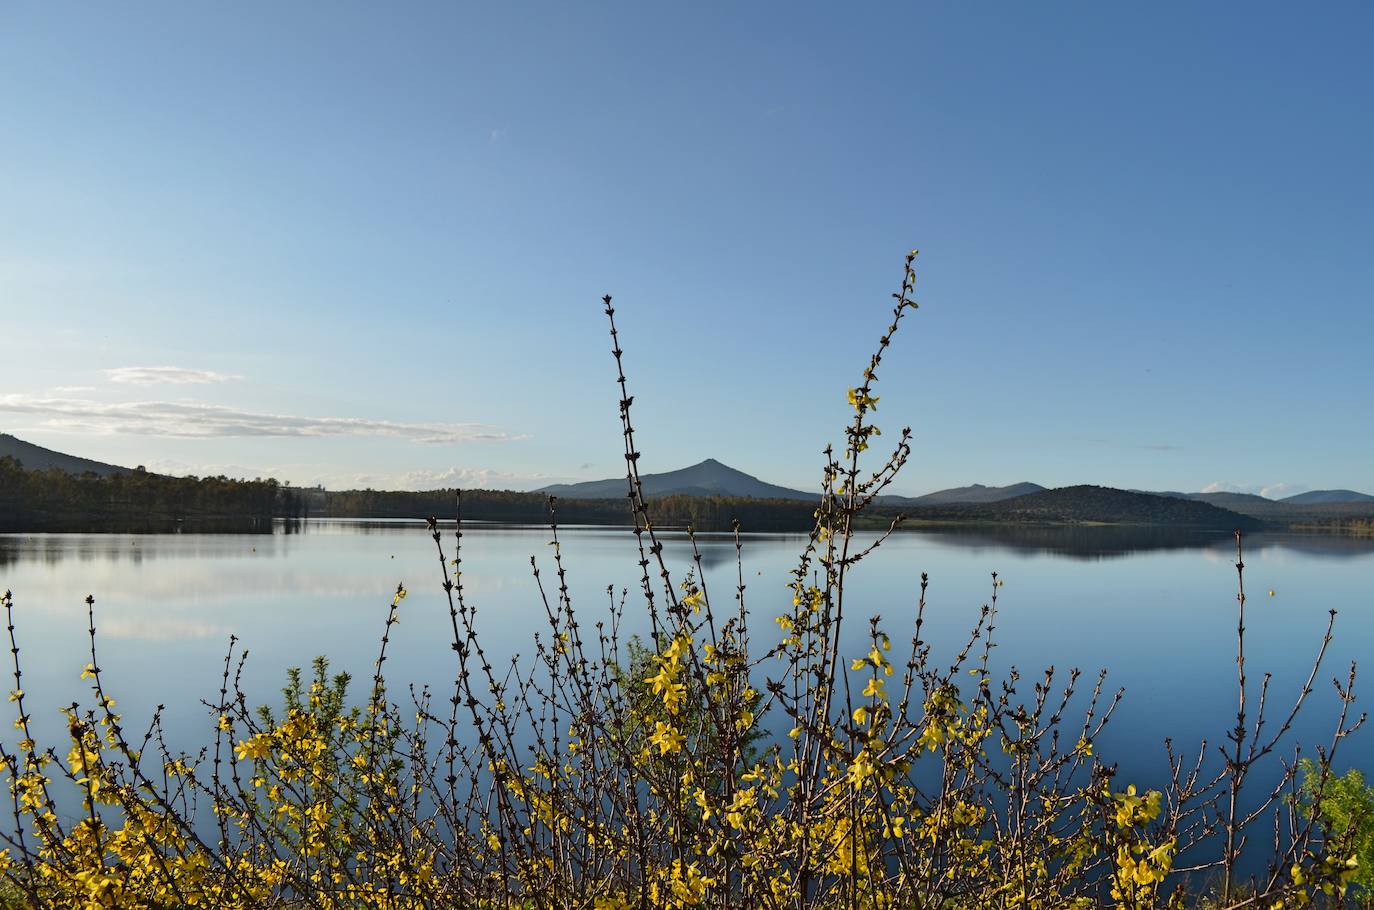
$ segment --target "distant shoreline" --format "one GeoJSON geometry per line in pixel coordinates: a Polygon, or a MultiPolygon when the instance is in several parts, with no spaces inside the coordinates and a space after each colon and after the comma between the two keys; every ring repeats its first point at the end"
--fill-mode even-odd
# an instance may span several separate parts
{"type": "MultiPolygon", "coordinates": [[[[200,516],[176,519],[82,519],[65,515],[61,520],[22,523],[0,520],[0,534],[226,534],[269,535],[310,521],[386,521],[424,523],[429,514],[315,514],[297,517],[200,516]]],[[[1117,521],[1086,519],[961,517],[908,517],[899,526],[897,531],[944,530],[993,531],[1000,530],[1093,530],[1150,531],[1209,534],[1230,534],[1238,527],[1141,521],[1117,521]]],[[[1248,533],[1275,532],[1319,536],[1374,537],[1374,527],[1349,527],[1336,524],[1265,522],[1250,518],[1237,526],[1248,533]]],[[[633,528],[630,514],[619,516],[559,518],[559,527],[633,528]]],[[[705,533],[726,533],[734,530],[731,522],[654,521],[657,529],[680,533],[690,528],[705,533]]],[[[463,523],[474,526],[491,525],[538,528],[550,526],[547,517],[499,518],[466,516],[463,523]]],[[[808,522],[792,524],[771,521],[756,526],[742,521],[739,530],[745,533],[807,534],[813,526],[808,522]]],[[[894,516],[865,514],[856,525],[856,530],[868,532],[888,529],[894,516]]],[[[442,524],[452,526],[455,517],[451,514],[436,516],[442,524]]]]}
{"type": "MultiPolygon", "coordinates": [[[[451,518],[461,506],[463,519],[529,524],[629,526],[633,523],[628,498],[560,498],[537,492],[441,489],[425,491],[327,490],[294,488],[271,480],[236,480],[225,477],[170,477],[138,471],[101,476],[90,472],[75,476],[58,469],[28,471],[15,458],[0,458],[0,531],[12,533],[62,532],[85,533],[261,533],[271,531],[276,519],[325,518],[451,518]]],[[[859,528],[886,528],[901,516],[906,527],[1127,527],[1222,531],[1289,530],[1304,533],[1374,533],[1374,503],[1295,505],[1243,497],[1232,507],[1180,496],[1080,485],[1030,492],[990,501],[924,502],[876,496],[857,517],[859,528]]],[[[648,512],[657,526],[729,531],[736,524],[750,531],[808,532],[813,528],[820,498],[765,498],[678,492],[647,496],[648,512]]]]}

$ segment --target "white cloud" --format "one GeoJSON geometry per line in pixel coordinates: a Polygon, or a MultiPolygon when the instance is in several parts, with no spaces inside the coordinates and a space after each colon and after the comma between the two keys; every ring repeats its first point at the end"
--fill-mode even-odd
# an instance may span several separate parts
{"type": "Polygon", "coordinates": [[[218,373],[214,371],[168,366],[158,367],[124,367],[104,370],[107,380],[115,383],[134,385],[188,384],[210,384],[242,379],[239,375],[218,373]]]}
{"type": "Polygon", "coordinates": [[[420,469],[399,474],[381,473],[360,473],[357,468],[334,463],[302,462],[267,464],[247,464],[232,462],[193,463],[165,459],[147,461],[146,466],[151,472],[176,476],[194,475],[202,477],[223,475],[238,478],[270,477],[302,487],[321,485],[330,490],[359,489],[412,490],[419,491],[450,488],[523,490],[569,480],[567,476],[536,473],[524,474],[485,468],[452,467],[441,470],[420,469]]]}
{"type": "Polygon", "coordinates": [[[1271,484],[1246,484],[1224,481],[1218,481],[1207,485],[1199,492],[1206,493],[1241,493],[1261,496],[1272,499],[1277,499],[1292,495],[1310,489],[1305,485],[1282,482],[1271,484]]]}
{"type": "Polygon", "coordinates": [[[20,394],[0,395],[0,412],[36,416],[46,429],[99,434],[123,434],[177,438],[253,437],[389,437],[427,443],[453,443],[476,440],[505,441],[520,438],[488,425],[472,423],[427,423],[390,421],[356,417],[314,417],[267,413],[197,402],[145,401],[106,403],[74,398],[49,398],[20,394]]]}
{"type": "Polygon", "coordinates": [[[1262,487],[1260,491],[1260,495],[1274,499],[1279,499],[1298,494],[1311,489],[1309,485],[1301,484],[1278,483],[1262,487]]]}
{"type": "Polygon", "coordinates": [[[403,489],[422,490],[452,488],[483,489],[522,489],[547,485],[558,479],[546,474],[520,474],[489,469],[463,468],[454,466],[442,471],[416,470],[407,473],[400,478],[400,484],[403,489]]]}
{"type": "Polygon", "coordinates": [[[96,391],[96,388],[91,386],[81,386],[62,386],[54,387],[53,392],[59,394],[76,394],[96,391]]]}
{"type": "Polygon", "coordinates": [[[1241,493],[1258,495],[1259,485],[1237,483],[1224,481],[1216,481],[1205,486],[1199,492],[1204,493],[1241,493]]]}
{"type": "Polygon", "coordinates": [[[295,476],[282,467],[272,468],[236,463],[191,463],[170,459],[154,459],[146,462],[145,467],[150,472],[172,476],[196,476],[200,477],[227,476],[233,478],[266,478],[287,479],[295,476]]]}

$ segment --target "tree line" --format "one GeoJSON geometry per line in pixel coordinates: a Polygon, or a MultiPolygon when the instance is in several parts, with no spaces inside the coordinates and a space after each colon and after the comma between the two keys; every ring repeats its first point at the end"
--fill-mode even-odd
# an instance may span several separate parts
{"type": "MultiPolygon", "coordinates": [[[[692,526],[701,530],[729,530],[736,519],[748,531],[806,531],[814,524],[815,503],[793,500],[776,500],[735,497],[672,495],[653,498],[648,505],[655,524],[666,526],[692,526]]],[[[420,492],[361,490],[327,492],[309,509],[312,516],[360,518],[453,518],[456,511],[456,490],[447,489],[420,492]]],[[[550,503],[547,494],[506,491],[464,490],[462,502],[463,520],[521,523],[544,523],[550,519],[550,503]]],[[[628,499],[558,499],[554,502],[559,524],[632,525],[633,519],[628,499]]]]}
{"type": "Polygon", "coordinates": [[[157,531],[181,528],[228,530],[269,530],[275,517],[298,517],[303,513],[300,492],[273,479],[238,480],[225,477],[171,477],[140,470],[103,476],[88,472],[77,475],[54,469],[38,471],[25,470],[17,458],[0,456],[0,531],[157,531]]]}

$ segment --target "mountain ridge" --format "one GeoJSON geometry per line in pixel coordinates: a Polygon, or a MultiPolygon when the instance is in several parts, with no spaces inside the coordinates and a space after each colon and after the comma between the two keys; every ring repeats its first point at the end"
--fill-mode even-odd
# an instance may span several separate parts
{"type": "MultiPolygon", "coordinates": [[[[687,495],[692,496],[723,496],[765,499],[816,500],[818,495],[771,484],[708,457],[699,463],[673,471],[641,475],[640,481],[647,496],[687,495]]],[[[622,477],[567,484],[548,485],[533,492],[568,498],[599,499],[625,498],[628,494],[627,480],[622,477]]]]}
{"type": "Polygon", "coordinates": [[[1360,503],[1374,503],[1374,496],[1360,492],[1346,489],[1331,489],[1310,491],[1283,498],[1277,502],[1296,505],[1309,505],[1359,502],[1360,503]]]}
{"type": "MultiPolygon", "coordinates": [[[[967,518],[1086,521],[1107,520],[1151,520],[1150,515],[1172,523],[1225,523],[1227,514],[1269,521],[1293,522],[1360,517],[1374,512],[1374,496],[1349,489],[1315,490],[1276,500],[1247,493],[1126,490],[1082,484],[1052,489],[1027,481],[1000,487],[979,484],[950,488],[912,497],[892,495],[879,496],[876,504],[885,510],[908,509],[934,517],[946,513],[967,518]],[[1169,507],[1165,501],[1195,503],[1214,512],[1169,507]]],[[[675,471],[641,475],[647,496],[662,500],[669,497],[772,500],[814,503],[820,495],[772,484],[727,465],[712,457],[675,471]]],[[[102,476],[131,473],[132,469],[58,452],[0,432],[0,458],[13,457],[27,470],[60,470],[75,475],[90,472],[102,476]]],[[[629,490],[624,477],[549,486],[533,492],[569,499],[624,500],[629,490]]]]}
{"type": "Polygon", "coordinates": [[[102,476],[131,473],[130,469],[56,451],[20,439],[10,434],[0,433],[0,457],[13,457],[27,470],[41,471],[55,469],[74,475],[78,475],[88,472],[102,476]]]}
{"type": "Polygon", "coordinates": [[[1262,526],[1261,519],[1198,500],[1157,495],[1094,485],[1075,485],[1039,491],[987,504],[963,507],[971,514],[988,509],[1002,520],[1045,522],[1093,523],[1104,521],[1119,524],[1163,524],[1209,530],[1255,529],[1262,526]]]}
{"type": "Polygon", "coordinates": [[[996,502],[1046,490],[1044,486],[1032,482],[1025,481],[1004,486],[987,486],[977,483],[966,486],[945,489],[914,497],[891,497],[892,501],[919,505],[934,504],[969,503],[983,503],[996,502]]]}

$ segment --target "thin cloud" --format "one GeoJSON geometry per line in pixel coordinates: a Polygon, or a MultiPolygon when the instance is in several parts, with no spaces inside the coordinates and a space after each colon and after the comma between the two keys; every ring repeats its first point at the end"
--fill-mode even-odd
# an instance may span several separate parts
{"type": "Polygon", "coordinates": [[[371,488],[377,489],[418,491],[450,488],[477,489],[525,489],[568,480],[565,476],[536,473],[522,474],[485,468],[452,467],[440,470],[421,469],[399,474],[362,473],[339,464],[287,463],[249,465],[238,463],[191,463],[174,460],[151,460],[146,465],[151,472],[173,476],[225,476],[239,478],[270,477],[302,487],[322,486],[331,490],[371,488]]]}
{"type": "Polygon", "coordinates": [[[1185,445],[1163,442],[1143,443],[1096,437],[1082,440],[1090,444],[1118,448],[1131,448],[1155,451],[1176,451],[1183,450],[1185,445]]]}
{"type": "Polygon", "coordinates": [[[224,637],[229,632],[228,628],[220,624],[198,620],[162,616],[155,618],[138,618],[116,617],[101,619],[101,634],[114,638],[164,642],[224,637]]]}
{"type": "Polygon", "coordinates": [[[232,407],[192,402],[141,401],[112,404],[72,398],[45,398],[19,394],[0,395],[0,412],[35,416],[47,429],[98,434],[122,434],[176,438],[252,437],[392,437],[425,443],[446,444],[478,440],[505,441],[521,438],[482,423],[411,423],[355,417],[316,417],[257,412],[232,407]]]}
{"type": "MultiPolygon", "coordinates": [[[[206,477],[225,476],[233,478],[274,478],[279,480],[290,479],[295,476],[291,469],[283,467],[270,468],[236,463],[189,463],[175,460],[161,459],[152,459],[145,462],[145,467],[153,473],[171,476],[189,476],[206,477]]],[[[297,474],[301,466],[295,466],[297,474]]]]}
{"type": "Polygon", "coordinates": [[[451,467],[442,471],[422,470],[408,472],[400,478],[402,489],[422,490],[454,488],[477,489],[523,489],[535,486],[547,485],[557,479],[551,475],[539,474],[520,474],[489,469],[451,467]]]}
{"type": "Polygon", "coordinates": [[[240,375],[219,373],[214,371],[169,366],[147,367],[134,366],[109,369],[104,371],[108,380],[114,383],[145,386],[150,385],[177,384],[212,384],[242,379],[240,375]]]}

